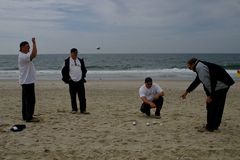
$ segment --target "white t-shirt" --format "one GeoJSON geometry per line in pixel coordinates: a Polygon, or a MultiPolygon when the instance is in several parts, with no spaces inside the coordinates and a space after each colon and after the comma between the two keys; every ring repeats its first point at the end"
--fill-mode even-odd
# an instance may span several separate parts
{"type": "Polygon", "coordinates": [[[69,74],[72,80],[76,82],[81,80],[82,74],[81,68],[81,64],[78,58],[77,58],[75,62],[70,56],[70,60],[69,67],[70,71],[69,74]]]}
{"type": "Polygon", "coordinates": [[[18,60],[19,74],[19,84],[28,84],[35,83],[36,77],[35,69],[34,65],[30,59],[30,53],[24,54],[26,53],[19,52],[18,60]]]}
{"type": "Polygon", "coordinates": [[[152,88],[146,88],[145,84],[140,87],[139,92],[139,96],[142,97],[146,97],[147,99],[147,100],[151,101],[153,100],[155,95],[163,91],[161,87],[157,84],[153,83],[151,87],[152,88]]]}

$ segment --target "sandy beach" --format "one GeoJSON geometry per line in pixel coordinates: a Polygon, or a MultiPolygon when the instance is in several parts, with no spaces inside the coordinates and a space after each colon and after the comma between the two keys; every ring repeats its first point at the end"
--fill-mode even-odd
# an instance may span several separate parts
{"type": "Polygon", "coordinates": [[[35,86],[36,96],[36,102],[35,115],[42,120],[38,123],[27,123],[21,120],[21,88],[16,80],[0,80],[0,87],[0,157],[1,160],[57,160],[76,159],[87,160],[91,159],[120,160],[126,159],[131,160],[146,160],[150,159],[157,160],[161,159],[168,160],[240,160],[240,110],[239,106],[240,100],[240,81],[236,82],[231,88],[228,94],[221,126],[219,131],[211,133],[199,133],[196,128],[203,125],[206,121],[205,96],[203,89],[200,85],[193,93],[189,94],[186,100],[180,99],[180,96],[189,84],[189,81],[155,81],[165,90],[164,104],[161,113],[162,119],[156,119],[153,117],[147,117],[139,111],[141,102],[138,96],[138,89],[144,82],[139,80],[127,81],[89,81],[86,83],[87,105],[87,110],[91,113],[90,115],[76,114],[71,114],[70,99],[68,91],[68,86],[61,81],[37,81],[35,86]],[[10,129],[14,124],[25,124],[27,128],[20,132],[11,132],[10,129]],[[132,124],[136,121],[136,125],[132,124]],[[149,122],[149,126],[145,125],[149,122]]]}

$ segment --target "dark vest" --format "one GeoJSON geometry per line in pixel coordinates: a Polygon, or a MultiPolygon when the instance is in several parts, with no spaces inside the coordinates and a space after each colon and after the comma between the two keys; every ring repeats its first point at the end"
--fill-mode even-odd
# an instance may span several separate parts
{"type": "MultiPolygon", "coordinates": [[[[70,70],[69,65],[70,61],[70,57],[69,56],[66,60],[65,58],[65,62],[64,66],[61,71],[62,76],[62,80],[66,83],[70,83],[69,82],[71,79],[69,73],[70,70]]],[[[81,64],[82,76],[80,81],[84,82],[82,83],[86,82],[85,78],[86,76],[87,70],[85,66],[84,61],[83,59],[78,58],[81,64]]]]}
{"type": "MultiPolygon", "coordinates": [[[[216,64],[204,61],[198,61],[201,62],[208,67],[209,71],[211,86],[211,90],[213,94],[214,92],[216,87],[217,81],[220,81],[225,84],[229,87],[234,84],[234,80],[231,77],[226,71],[225,69],[220,66],[216,64]]],[[[187,90],[189,92],[193,91],[201,82],[198,76],[198,72],[197,75],[195,79],[190,85],[187,90]]],[[[208,90],[207,90],[205,86],[203,86],[205,91],[208,96],[211,95],[208,90]]],[[[194,69],[195,71],[195,68],[194,69]]]]}
{"type": "Polygon", "coordinates": [[[204,64],[207,65],[209,69],[210,79],[212,84],[212,88],[215,89],[217,82],[217,81],[221,81],[222,82],[228,86],[230,86],[234,84],[234,80],[231,77],[226,71],[225,69],[220,66],[216,64],[210,63],[211,62],[200,61],[204,64]]]}

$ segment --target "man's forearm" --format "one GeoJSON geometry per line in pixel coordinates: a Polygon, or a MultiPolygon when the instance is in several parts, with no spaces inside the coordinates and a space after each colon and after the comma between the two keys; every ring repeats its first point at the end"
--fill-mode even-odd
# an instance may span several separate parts
{"type": "Polygon", "coordinates": [[[33,43],[31,56],[30,57],[31,60],[37,56],[37,48],[35,38],[32,38],[32,43],[33,43]]]}

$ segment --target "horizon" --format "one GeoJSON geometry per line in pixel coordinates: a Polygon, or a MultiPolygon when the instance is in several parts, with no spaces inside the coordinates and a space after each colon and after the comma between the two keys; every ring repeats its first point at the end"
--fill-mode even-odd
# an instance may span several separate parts
{"type": "MultiPolygon", "coordinates": [[[[135,55],[142,54],[184,54],[182,55],[187,54],[199,55],[210,54],[208,55],[213,54],[231,54],[235,55],[236,54],[240,54],[240,52],[238,53],[196,53],[198,52],[194,53],[149,53],[151,52],[147,53],[116,53],[118,52],[114,53],[83,53],[79,52],[78,55],[85,54],[83,55],[94,54],[98,55],[105,54],[111,55],[114,54],[137,54],[135,55]]],[[[38,53],[37,55],[39,56],[40,55],[67,55],[71,53],[38,53]]],[[[16,55],[18,55],[18,52],[15,53],[17,54],[10,53],[12,54],[1,54],[0,52],[0,56],[16,55]]]]}

